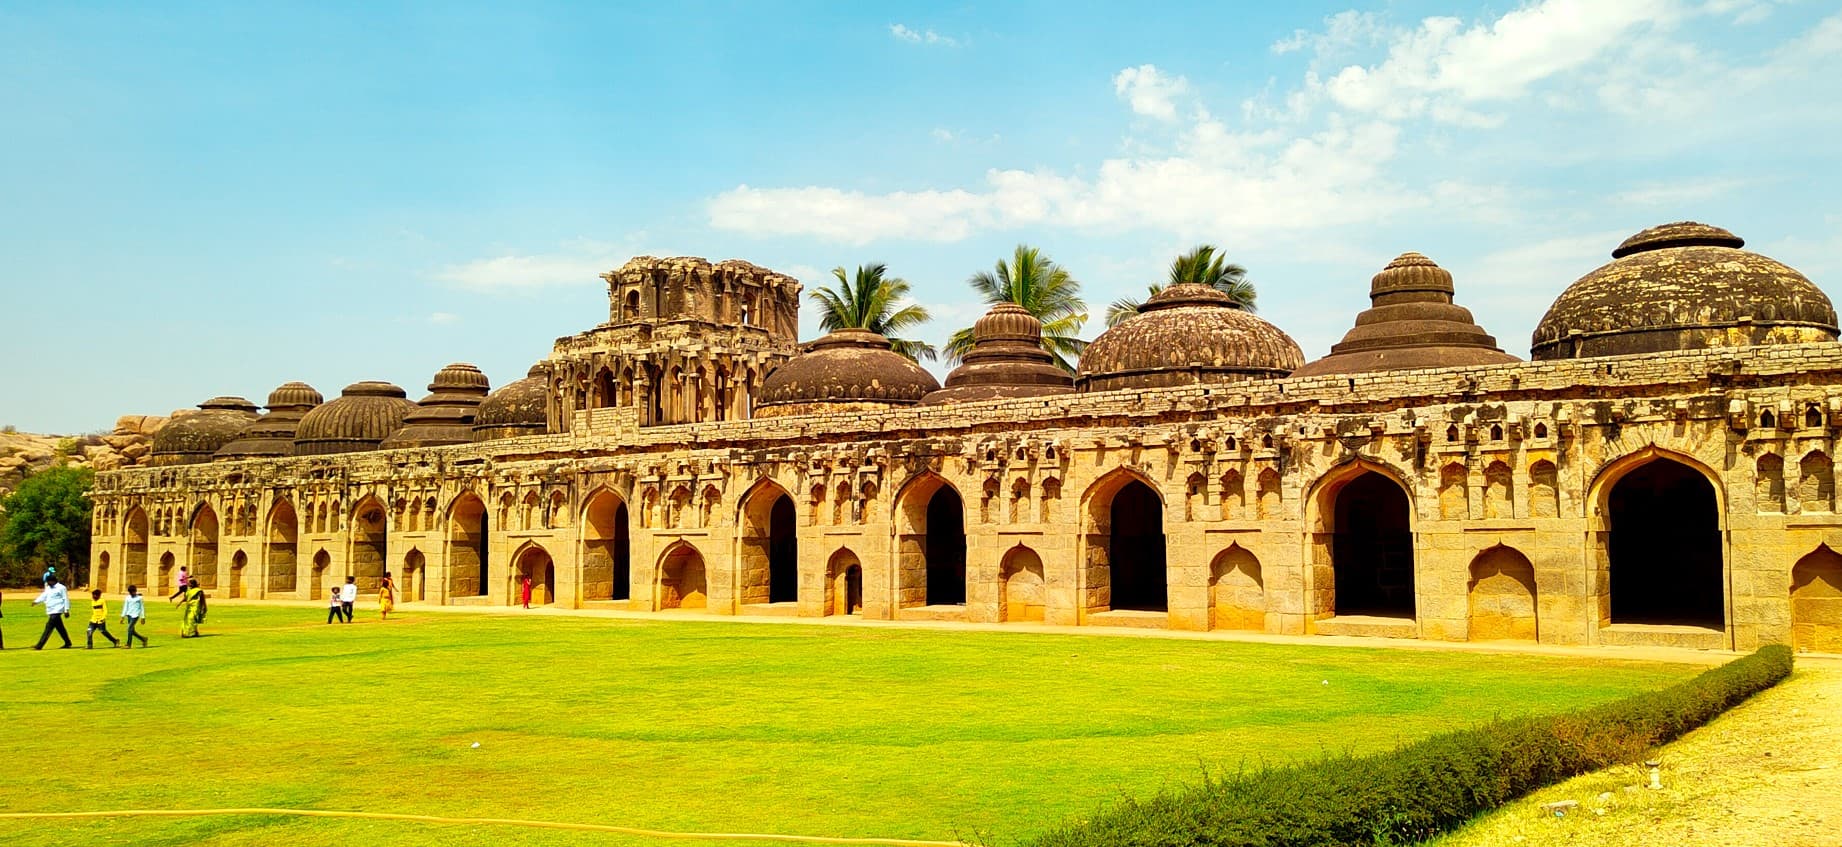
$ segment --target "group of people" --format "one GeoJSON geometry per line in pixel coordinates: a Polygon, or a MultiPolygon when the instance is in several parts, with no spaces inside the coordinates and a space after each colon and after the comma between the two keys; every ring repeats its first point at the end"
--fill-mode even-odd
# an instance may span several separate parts
{"type": "MultiPolygon", "coordinates": [[[[137,630],[146,624],[145,599],[135,585],[128,585],[118,618],[126,625],[125,639],[118,639],[109,630],[108,604],[101,589],[92,589],[90,593],[90,615],[86,637],[86,649],[93,649],[95,636],[99,633],[114,647],[132,648],[137,638],[143,647],[150,646],[147,637],[137,630]]],[[[64,621],[71,615],[72,603],[68,590],[53,568],[48,568],[42,578],[43,590],[31,605],[44,607],[46,622],[40,638],[32,649],[42,650],[54,633],[63,641],[61,649],[69,649],[74,645],[64,621]]],[[[203,623],[206,613],[206,596],[196,580],[182,568],[177,589],[169,600],[180,604],[182,609],[181,637],[198,637],[198,624],[203,623]]],[[[0,631],[0,649],[4,649],[4,635],[0,631]]]]}
{"type": "MultiPolygon", "coordinates": [[[[327,624],[338,622],[351,623],[354,615],[354,608],[358,594],[355,577],[347,576],[345,583],[329,595],[327,624]]],[[[394,607],[395,584],[391,573],[386,570],[379,585],[378,606],[381,620],[386,620],[394,607]]]]}

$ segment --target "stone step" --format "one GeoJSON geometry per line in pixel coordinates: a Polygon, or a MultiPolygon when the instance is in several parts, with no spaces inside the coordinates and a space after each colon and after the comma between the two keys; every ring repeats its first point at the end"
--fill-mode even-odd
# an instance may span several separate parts
{"type": "Polygon", "coordinates": [[[1417,622],[1412,618],[1404,617],[1361,615],[1341,615],[1315,621],[1314,632],[1320,635],[1393,638],[1416,638],[1418,634],[1417,622]]]}
{"type": "Polygon", "coordinates": [[[897,610],[893,619],[900,621],[967,621],[967,608],[963,605],[930,605],[926,606],[902,608],[897,610]]]}
{"type": "Polygon", "coordinates": [[[777,603],[746,604],[740,605],[738,614],[743,616],[794,617],[798,616],[800,605],[796,602],[779,602],[777,603]]]}
{"type": "Polygon", "coordinates": [[[1727,645],[1726,633],[1720,629],[1683,625],[1617,624],[1611,624],[1600,629],[1599,642],[1604,645],[1625,646],[1649,646],[1712,650],[1726,649],[1727,645]]]}
{"type": "Polygon", "coordinates": [[[1169,616],[1167,612],[1132,610],[1109,610],[1089,614],[1085,621],[1088,625],[1125,627],[1149,629],[1166,629],[1169,625],[1169,616]]]}

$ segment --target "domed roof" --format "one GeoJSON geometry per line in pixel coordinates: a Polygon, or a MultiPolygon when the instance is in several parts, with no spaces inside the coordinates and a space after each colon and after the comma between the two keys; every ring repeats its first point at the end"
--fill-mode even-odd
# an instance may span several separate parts
{"type": "Polygon", "coordinates": [[[471,428],[473,441],[481,441],[535,434],[542,434],[548,431],[548,404],[547,365],[540,362],[529,369],[525,378],[508,383],[486,397],[477,407],[471,428]]]}
{"type": "Polygon", "coordinates": [[[269,413],[248,423],[237,438],[217,450],[214,458],[219,461],[240,459],[285,457],[295,455],[294,441],[298,425],[304,414],[324,402],[321,393],[304,382],[289,382],[278,387],[269,394],[267,405],[269,413]]]}
{"type": "Polygon", "coordinates": [[[833,410],[824,407],[827,403],[844,408],[913,405],[940,386],[933,376],[911,360],[893,351],[886,336],[860,329],[837,330],[807,345],[804,351],[766,374],[757,399],[761,417],[833,410]],[[820,408],[807,408],[820,403],[820,408]]]}
{"type": "Polygon", "coordinates": [[[473,425],[477,411],[489,391],[489,380],[475,365],[455,362],[436,373],[428,388],[430,392],[404,419],[404,426],[384,440],[381,446],[387,449],[468,443],[473,440],[473,425]]]}
{"type": "Polygon", "coordinates": [[[1283,377],[1304,364],[1303,354],[1296,342],[1272,324],[1236,306],[1227,294],[1203,284],[1181,283],[1165,287],[1140,306],[1139,314],[1101,334],[1083,352],[1076,380],[1077,389],[1088,392],[1283,377]]]}
{"type": "Polygon", "coordinates": [[[168,424],[155,433],[151,443],[149,464],[159,466],[189,464],[209,461],[219,448],[235,439],[257,415],[257,407],[246,399],[239,397],[217,397],[199,405],[198,411],[178,412],[168,424]]]}
{"type": "Polygon", "coordinates": [[[1496,340],[1475,323],[1469,310],[1454,304],[1452,275],[1422,254],[1408,252],[1394,259],[1370,281],[1372,306],[1357,316],[1354,326],[1328,355],[1293,372],[1293,377],[1347,374],[1414,368],[1434,368],[1507,363],[1519,360],[1498,348],[1496,340]]]}
{"type": "Polygon", "coordinates": [[[1532,335],[1532,359],[1545,360],[1778,343],[1834,341],[1838,334],[1837,317],[1830,299],[1799,272],[1770,258],[1741,249],[1745,241],[1725,229],[1693,222],[1676,222],[1647,229],[1628,238],[1613,251],[1613,261],[1581,277],[1556,299],[1532,335]]]}
{"type": "Polygon", "coordinates": [[[973,325],[973,347],[965,355],[960,366],[948,374],[944,388],[927,394],[920,402],[925,405],[1003,398],[1030,397],[1073,392],[1073,377],[1054,363],[1054,358],[1042,347],[1042,323],[1025,309],[1015,303],[1002,303],[993,307],[973,325]]]}
{"type": "Polygon", "coordinates": [[[298,423],[295,443],[296,455],[318,455],[373,450],[402,424],[403,418],[417,406],[406,398],[406,393],[401,387],[383,381],[362,381],[347,386],[339,397],[307,412],[298,423]]]}

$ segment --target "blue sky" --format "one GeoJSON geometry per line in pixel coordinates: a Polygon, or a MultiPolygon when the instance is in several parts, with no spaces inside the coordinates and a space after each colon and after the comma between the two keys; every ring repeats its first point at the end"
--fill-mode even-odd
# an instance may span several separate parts
{"type": "Polygon", "coordinates": [[[1260,311],[1319,357],[1366,304],[1367,279],[1398,252],[1422,251],[1455,273],[1459,299],[1517,356],[1550,300],[1638,228],[1684,218],[1722,225],[1836,293],[1842,270],[1842,3],[1729,0],[1097,5],[657,4],[622,10],[603,4],[53,4],[0,2],[0,421],[34,432],[106,429],[120,413],[163,413],[227,393],[261,401],[276,383],[304,378],[329,396],[358,379],[388,378],[417,395],[443,363],[474,361],[498,384],[518,378],[553,342],[606,318],[605,288],[595,276],[637,254],[741,257],[821,285],[832,266],[886,261],[937,315],[925,336],[938,341],[982,312],[963,283],[1023,241],[1041,246],[1082,280],[1097,324],[1105,303],[1158,279],[1173,254],[1203,240],[1224,246],[1260,286],[1260,311]]]}

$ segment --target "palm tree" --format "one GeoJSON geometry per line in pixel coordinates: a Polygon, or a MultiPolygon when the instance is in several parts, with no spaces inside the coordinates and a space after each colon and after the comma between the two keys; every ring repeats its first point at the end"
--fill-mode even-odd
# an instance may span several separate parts
{"type": "MultiPolygon", "coordinates": [[[[1169,284],[1190,283],[1207,285],[1228,295],[1234,307],[1250,312],[1255,311],[1257,292],[1253,284],[1246,279],[1246,268],[1227,261],[1214,245],[1202,244],[1172,261],[1167,282],[1148,286],[1148,295],[1155,295],[1169,284]]],[[[1121,297],[1108,306],[1106,321],[1109,327],[1118,325],[1136,314],[1141,301],[1121,297]]]]}
{"type": "Polygon", "coordinates": [[[895,351],[913,360],[936,358],[937,352],[933,346],[917,340],[899,338],[898,334],[927,322],[931,318],[925,307],[913,303],[901,304],[909,297],[910,285],[905,280],[887,275],[886,264],[859,265],[853,275],[841,266],[831,270],[837,284],[833,287],[820,287],[808,294],[820,307],[820,323],[825,330],[860,329],[878,333],[888,338],[895,351]]]}
{"type": "MultiPolygon", "coordinates": [[[[990,305],[1012,302],[1022,307],[1043,323],[1043,346],[1064,370],[1074,372],[1074,359],[1078,358],[1087,343],[1077,335],[1088,317],[1085,303],[1079,296],[1080,284],[1068,271],[1043,254],[1039,248],[1019,244],[1010,260],[997,262],[993,272],[980,272],[969,278],[968,283],[990,305]]],[[[953,333],[944,348],[949,362],[958,362],[973,345],[972,328],[968,327],[953,333]]]]}

